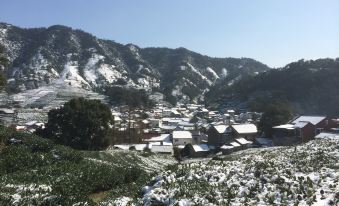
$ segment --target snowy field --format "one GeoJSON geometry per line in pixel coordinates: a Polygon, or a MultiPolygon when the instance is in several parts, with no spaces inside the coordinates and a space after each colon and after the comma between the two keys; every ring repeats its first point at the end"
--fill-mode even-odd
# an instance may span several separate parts
{"type": "MultiPolygon", "coordinates": [[[[187,164],[183,164],[175,166],[171,169],[161,173],[152,179],[149,184],[142,189],[143,195],[137,204],[146,205],[258,205],[338,205],[339,201],[339,140],[315,140],[305,144],[295,147],[281,147],[265,149],[252,149],[226,156],[221,160],[213,160],[206,162],[195,162],[187,164]]],[[[119,205],[130,204],[128,197],[122,197],[113,203],[119,205]]]]}

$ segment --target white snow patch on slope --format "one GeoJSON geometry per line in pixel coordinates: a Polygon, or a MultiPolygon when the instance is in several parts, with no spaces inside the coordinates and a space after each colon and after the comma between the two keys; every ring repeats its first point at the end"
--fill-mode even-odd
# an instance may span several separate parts
{"type": "Polygon", "coordinates": [[[87,80],[93,84],[96,85],[96,81],[98,77],[95,71],[96,69],[95,67],[99,60],[104,59],[104,56],[99,55],[95,54],[92,54],[94,55],[90,58],[85,66],[84,73],[84,75],[86,79],[87,80]]]}
{"type": "Polygon", "coordinates": [[[185,71],[187,67],[185,66],[180,66],[180,70],[185,71]]]}
{"type": "Polygon", "coordinates": [[[122,74],[118,71],[114,69],[115,67],[114,65],[102,64],[98,69],[98,73],[102,75],[105,79],[107,82],[112,83],[116,81],[117,79],[122,78],[123,78],[122,74]]]}
{"type": "Polygon", "coordinates": [[[77,61],[69,61],[65,64],[64,68],[65,69],[61,72],[60,77],[57,81],[57,83],[67,83],[73,86],[78,87],[90,87],[90,85],[79,75],[78,70],[78,65],[77,61]]]}
{"type": "Polygon", "coordinates": [[[212,69],[213,68],[207,67],[206,70],[211,73],[214,77],[215,79],[219,79],[219,78],[218,74],[212,69]]]}
{"type": "Polygon", "coordinates": [[[194,68],[194,66],[189,63],[187,63],[187,64],[192,71],[197,74],[201,77],[201,79],[205,80],[209,85],[212,85],[213,84],[208,78],[201,74],[198,70],[194,68]]]}
{"type": "Polygon", "coordinates": [[[223,67],[221,76],[224,78],[228,75],[228,71],[224,68],[223,67]]]}

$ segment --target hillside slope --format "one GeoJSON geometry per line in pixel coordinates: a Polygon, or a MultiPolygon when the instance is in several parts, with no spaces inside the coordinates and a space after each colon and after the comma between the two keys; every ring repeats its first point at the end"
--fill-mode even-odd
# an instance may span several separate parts
{"type": "Polygon", "coordinates": [[[297,114],[313,114],[335,116],[339,115],[339,63],[339,59],[319,59],[308,61],[301,60],[289,64],[283,68],[268,71],[253,77],[244,78],[233,85],[218,84],[213,87],[210,92],[206,95],[210,105],[216,104],[225,107],[240,106],[244,108],[250,108],[256,111],[262,111],[268,103],[279,101],[289,103],[297,114]]]}
{"type": "Polygon", "coordinates": [[[339,153],[339,139],[328,139],[326,140],[315,140],[303,145],[292,147],[283,147],[260,149],[249,149],[227,156],[221,160],[212,160],[208,162],[202,162],[179,165],[154,177],[151,186],[144,187],[144,193],[142,199],[142,205],[338,205],[339,201],[339,161],[338,157],[339,153]]]}
{"type": "Polygon", "coordinates": [[[166,166],[177,163],[171,156],[150,154],[145,152],[141,153],[130,151],[126,152],[120,151],[83,151],[75,150],[65,146],[58,145],[49,140],[40,137],[25,133],[18,133],[4,127],[0,126],[0,205],[93,205],[106,199],[113,200],[128,193],[132,199],[139,197],[138,193],[141,186],[147,182],[153,173],[162,171],[166,166]]]}
{"type": "Polygon", "coordinates": [[[48,84],[68,84],[74,87],[79,87],[89,90],[99,90],[104,87],[115,85],[144,89],[150,91],[159,91],[165,94],[168,99],[174,101],[179,99],[188,100],[197,99],[213,85],[218,81],[233,82],[244,76],[258,74],[271,68],[250,58],[213,58],[196,53],[183,48],[174,49],[162,48],[143,48],[130,44],[124,45],[108,40],[99,39],[88,33],[63,26],[57,25],[46,28],[24,29],[0,22],[0,44],[5,45],[5,52],[9,58],[10,64],[7,74],[9,88],[13,92],[19,92],[48,84]]]}

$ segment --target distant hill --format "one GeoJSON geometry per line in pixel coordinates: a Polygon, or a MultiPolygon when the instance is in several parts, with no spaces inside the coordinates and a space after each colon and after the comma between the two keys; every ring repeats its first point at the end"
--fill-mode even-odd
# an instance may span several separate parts
{"type": "Polygon", "coordinates": [[[59,25],[43,28],[24,29],[4,23],[0,23],[0,44],[4,45],[6,54],[9,59],[9,67],[7,73],[8,86],[11,92],[19,92],[50,84],[65,84],[94,91],[100,91],[108,86],[116,86],[137,88],[152,92],[160,92],[164,94],[166,99],[173,103],[178,100],[197,100],[203,97],[205,92],[218,81],[232,83],[248,75],[252,76],[271,69],[267,66],[250,58],[213,58],[196,53],[183,48],[172,49],[166,48],[141,48],[132,44],[123,45],[110,40],[100,39],[86,32],[59,25]]]}
{"type": "Polygon", "coordinates": [[[216,84],[206,96],[209,105],[224,107],[238,107],[238,109],[249,108],[259,111],[263,109],[267,103],[281,101],[289,103],[297,114],[321,114],[333,116],[339,116],[339,58],[335,59],[322,59],[306,61],[302,60],[288,64],[285,68],[271,70],[258,75],[254,77],[246,77],[232,85],[222,84],[216,84]]]}

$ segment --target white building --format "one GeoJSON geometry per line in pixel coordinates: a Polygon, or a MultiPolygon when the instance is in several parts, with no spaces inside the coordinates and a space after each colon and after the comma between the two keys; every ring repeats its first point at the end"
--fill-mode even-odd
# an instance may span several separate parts
{"type": "Polygon", "coordinates": [[[173,139],[173,145],[181,145],[192,144],[192,134],[188,131],[173,131],[172,137],[173,139]]]}

